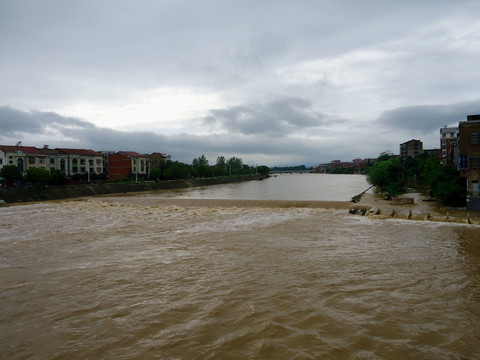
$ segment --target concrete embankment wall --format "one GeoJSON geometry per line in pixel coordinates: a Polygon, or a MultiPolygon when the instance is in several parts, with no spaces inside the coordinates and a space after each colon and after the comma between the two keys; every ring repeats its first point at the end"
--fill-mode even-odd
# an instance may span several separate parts
{"type": "Polygon", "coordinates": [[[174,180],[154,182],[131,183],[125,184],[113,184],[83,185],[61,186],[55,186],[44,188],[37,188],[33,187],[16,189],[4,189],[0,190],[0,200],[4,200],[7,203],[32,202],[36,201],[55,200],[79,197],[101,195],[159,190],[214,185],[255,180],[263,179],[263,176],[257,175],[252,176],[244,176],[220,178],[210,178],[190,180],[174,180]]]}

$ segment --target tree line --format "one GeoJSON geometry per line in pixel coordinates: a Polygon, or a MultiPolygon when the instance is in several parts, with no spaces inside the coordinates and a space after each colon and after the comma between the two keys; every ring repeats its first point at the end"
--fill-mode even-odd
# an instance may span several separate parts
{"type": "MultiPolygon", "coordinates": [[[[234,176],[254,174],[259,174],[268,176],[269,170],[268,166],[245,166],[241,158],[233,157],[228,159],[223,156],[219,156],[214,165],[210,165],[204,154],[192,160],[192,165],[174,161],[168,160],[160,164],[159,168],[154,168],[149,170],[148,180],[162,180],[189,179],[199,177],[211,177],[234,176]]],[[[16,165],[5,165],[0,171],[0,177],[4,178],[7,182],[13,183],[20,180],[27,184],[31,184],[35,186],[58,185],[66,184],[66,174],[60,170],[47,170],[39,168],[28,168],[24,175],[16,165]]],[[[106,174],[86,173],[79,173],[71,176],[74,183],[99,180],[104,181],[108,180],[106,174]]]]}
{"type": "Polygon", "coordinates": [[[430,196],[434,197],[442,201],[448,206],[465,206],[465,180],[459,174],[458,170],[454,167],[440,164],[437,158],[424,154],[416,159],[409,157],[404,160],[386,155],[379,157],[372,167],[368,168],[367,173],[367,179],[369,183],[376,186],[381,192],[386,194],[388,199],[406,192],[408,188],[424,189],[429,191],[430,196]]]}
{"type": "Polygon", "coordinates": [[[256,167],[244,165],[242,159],[236,157],[226,158],[223,156],[218,156],[214,165],[210,165],[204,154],[201,156],[194,158],[191,165],[175,161],[168,161],[161,163],[159,167],[150,170],[150,179],[166,180],[177,179],[186,179],[200,177],[213,177],[232,176],[247,175],[255,173],[257,174],[268,175],[269,171],[269,168],[265,166],[256,166],[256,167]]]}

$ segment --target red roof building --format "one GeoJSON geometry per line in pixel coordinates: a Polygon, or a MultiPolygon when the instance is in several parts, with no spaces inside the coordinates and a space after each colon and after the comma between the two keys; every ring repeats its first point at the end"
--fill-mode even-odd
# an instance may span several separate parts
{"type": "Polygon", "coordinates": [[[0,169],[6,165],[14,165],[18,167],[23,174],[28,168],[34,167],[46,169],[46,156],[42,153],[40,149],[34,147],[17,145],[17,146],[0,145],[0,169]]]}
{"type": "Polygon", "coordinates": [[[100,174],[103,172],[103,158],[101,153],[92,150],[86,149],[56,148],[59,152],[58,156],[59,168],[62,171],[68,176],[81,173],[100,174]]]}
{"type": "Polygon", "coordinates": [[[121,151],[114,154],[108,155],[108,172],[109,180],[113,181],[132,178],[135,177],[135,179],[145,179],[147,172],[147,159],[146,155],[140,154],[136,152],[128,151],[121,151]]]}

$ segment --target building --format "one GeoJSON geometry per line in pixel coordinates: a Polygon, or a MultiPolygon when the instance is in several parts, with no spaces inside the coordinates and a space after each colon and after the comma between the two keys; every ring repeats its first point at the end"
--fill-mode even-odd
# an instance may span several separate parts
{"type": "Polygon", "coordinates": [[[161,164],[162,164],[170,160],[170,156],[160,153],[156,152],[149,155],[148,156],[148,160],[149,168],[152,169],[159,168],[161,164]]]}
{"type": "Polygon", "coordinates": [[[442,152],[441,149],[424,149],[423,152],[425,154],[429,157],[433,158],[438,159],[439,163],[441,160],[441,156],[442,152]]]}
{"type": "Polygon", "coordinates": [[[45,155],[46,159],[46,170],[50,170],[51,171],[56,170],[60,170],[60,166],[59,157],[60,151],[57,149],[50,149],[48,145],[44,145],[44,146],[40,151],[45,155]]]}
{"type": "Polygon", "coordinates": [[[57,148],[58,152],[57,157],[57,168],[63,172],[68,176],[71,176],[77,174],[101,174],[103,171],[103,161],[102,154],[93,150],[83,149],[57,148]]]}
{"type": "Polygon", "coordinates": [[[6,165],[14,165],[18,167],[22,173],[25,173],[28,168],[32,168],[34,167],[38,168],[47,169],[46,160],[46,155],[42,153],[40,149],[33,147],[23,146],[19,143],[14,146],[0,145],[0,169],[6,165]]]}
{"type": "Polygon", "coordinates": [[[147,156],[145,155],[130,151],[122,151],[108,155],[108,172],[109,180],[113,181],[132,178],[133,176],[137,180],[141,180],[145,178],[147,173],[147,156]]]}
{"type": "Polygon", "coordinates": [[[419,140],[411,139],[413,140],[408,141],[404,143],[400,144],[400,157],[403,161],[404,160],[409,157],[416,159],[419,155],[423,153],[423,143],[419,140]]]}
{"type": "Polygon", "coordinates": [[[480,190],[479,186],[480,176],[480,115],[467,115],[467,121],[463,121],[459,123],[459,139],[458,143],[459,149],[459,165],[460,175],[466,179],[467,191],[467,210],[480,211],[480,190]]]}
{"type": "Polygon", "coordinates": [[[459,156],[456,156],[456,152],[458,152],[457,141],[459,134],[459,127],[449,127],[448,128],[446,124],[444,127],[440,129],[440,139],[441,159],[441,163],[444,165],[456,166],[455,159],[459,156]]]}

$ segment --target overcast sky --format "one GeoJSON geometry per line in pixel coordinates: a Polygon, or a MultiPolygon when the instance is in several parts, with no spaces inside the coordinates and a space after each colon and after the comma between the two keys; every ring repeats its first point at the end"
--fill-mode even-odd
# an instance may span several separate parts
{"type": "Polygon", "coordinates": [[[357,157],[376,157],[383,151],[399,152],[399,144],[413,138],[423,140],[425,148],[439,148],[439,129],[445,125],[454,126],[471,114],[480,113],[480,1],[442,0],[363,1],[355,0],[270,0],[131,0],[0,0],[0,145],[12,145],[21,140],[25,146],[71,147],[98,150],[128,150],[144,153],[161,152],[187,163],[204,153],[212,164],[219,155],[240,157],[247,164],[285,165],[302,164],[312,165],[337,159],[347,161],[357,157]]]}

